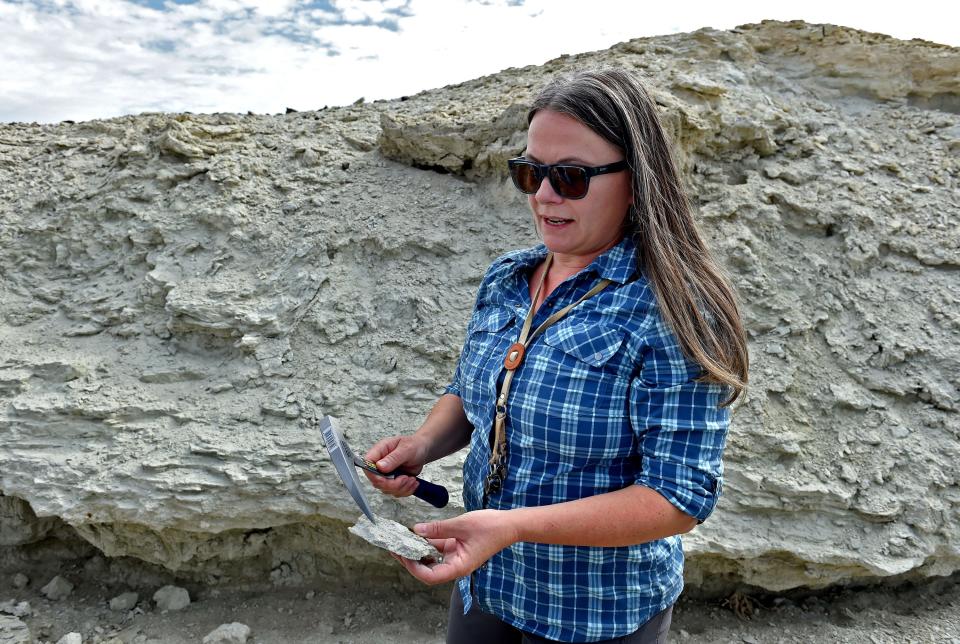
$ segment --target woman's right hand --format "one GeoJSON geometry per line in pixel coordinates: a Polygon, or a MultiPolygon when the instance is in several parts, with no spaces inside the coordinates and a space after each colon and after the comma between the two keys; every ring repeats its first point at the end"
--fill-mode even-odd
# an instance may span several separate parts
{"type": "Polygon", "coordinates": [[[412,495],[419,484],[415,477],[420,473],[426,462],[426,446],[414,435],[388,437],[378,442],[366,453],[365,458],[375,463],[380,471],[387,473],[400,469],[414,476],[399,475],[394,478],[388,478],[374,474],[364,470],[364,474],[375,488],[386,494],[396,497],[403,497],[412,495]]]}

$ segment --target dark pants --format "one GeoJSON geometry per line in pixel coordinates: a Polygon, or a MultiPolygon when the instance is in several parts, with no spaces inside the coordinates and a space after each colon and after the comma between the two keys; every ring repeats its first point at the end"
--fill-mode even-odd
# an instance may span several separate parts
{"type": "MultiPolygon", "coordinates": [[[[451,597],[446,644],[542,644],[554,641],[524,632],[492,615],[482,612],[475,604],[467,615],[463,615],[463,605],[458,589],[455,584],[451,597]]],[[[670,626],[673,606],[671,605],[655,615],[633,633],[621,637],[605,640],[596,644],[666,644],[668,631],[670,626]]]]}

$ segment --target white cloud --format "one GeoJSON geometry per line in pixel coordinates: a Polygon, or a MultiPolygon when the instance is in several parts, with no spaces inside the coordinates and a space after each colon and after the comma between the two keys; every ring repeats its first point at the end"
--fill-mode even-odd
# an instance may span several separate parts
{"type": "Polygon", "coordinates": [[[360,22],[367,21],[380,22],[393,19],[397,16],[390,14],[388,10],[400,8],[405,3],[387,0],[383,1],[375,0],[332,0],[332,4],[347,22],[360,22]]]}
{"type": "Polygon", "coordinates": [[[259,14],[266,17],[277,17],[282,16],[289,12],[295,3],[295,0],[250,0],[243,5],[253,8],[259,14]]]}
{"type": "Polygon", "coordinates": [[[831,22],[907,38],[918,37],[959,46],[960,4],[918,0],[908,5],[883,5],[862,13],[861,5],[810,0],[799,9],[761,2],[721,3],[693,0],[682,3],[640,3],[633,0],[529,0],[520,6],[501,0],[332,0],[331,9],[305,8],[293,0],[202,0],[194,4],[172,4],[162,11],[119,0],[52,0],[39,5],[0,0],[0,59],[5,63],[0,79],[0,121],[101,118],[144,110],[187,111],[281,112],[286,106],[302,109],[348,103],[363,95],[367,100],[394,97],[465,80],[504,69],[542,63],[561,54],[601,49],[630,38],[710,27],[727,28],[768,18],[831,22]]]}

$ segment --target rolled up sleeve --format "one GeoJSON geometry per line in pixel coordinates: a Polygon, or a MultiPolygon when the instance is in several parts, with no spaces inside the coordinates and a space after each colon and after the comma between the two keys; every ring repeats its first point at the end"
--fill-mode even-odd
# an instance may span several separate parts
{"type": "Polygon", "coordinates": [[[676,507],[701,523],[712,513],[722,491],[722,457],[729,426],[729,407],[720,409],[719,404],[727,393],[724,385],[694,381],[704,372],[700,366],[684,356],[674,337],[659,320],[660,332],[644,350],[641,372],[631,382],[629,395],[631,424],[641,453],[641,470],[634,483],[654,489],[676,507]]]}
{"type": "Polygon", "coordinates": [[[463,352],[462,350],[460,356],[458,359],[455,371],[452,380],[444,389],[444,394],[453,394],[457,396],[461,396],[461,365],[463,358],[463,352]]]}

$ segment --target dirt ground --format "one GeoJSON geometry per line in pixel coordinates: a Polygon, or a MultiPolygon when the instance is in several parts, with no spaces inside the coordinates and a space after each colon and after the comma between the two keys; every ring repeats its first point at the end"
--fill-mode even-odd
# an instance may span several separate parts
{"type": "MultiPolygon", "coordinates": [[[[111,598],[131,589],[129,585],[99,579],[80,564],[60,567],[60,575],[77,585],[68,598],[50,602],[39,590],[49,580],[50,570],[0,569],[0,603],[10,600],[30,602],[31,614],[23,618],[37,642],[55,643],[68,632],[81,632],[84,643],[139,644],[195,644],[222,623],[241,622],[253,630],[249,642],[260,644],[329,643],[426,644],[443,643],[450,586],[430,587],[395,582],[373,587],[358,580],[346,583],[246,590],[183,585],[190,590],[192,604],[179,611],[159,611],[152,602],[153,587],[139,587],[140,600],[133,610],[114,612],[108,605],[111,598]],[[13,576],[19,572],[31,578],[26,588],[14,589],[13,576]]],[[[753,594],[713,600],[682,597],[675,608],[671,642],[760,644],[770,642],[801,643],[819,642],[870,643],[960,643],[960,574],[918,584],[813,593],[753,594]]]]}

